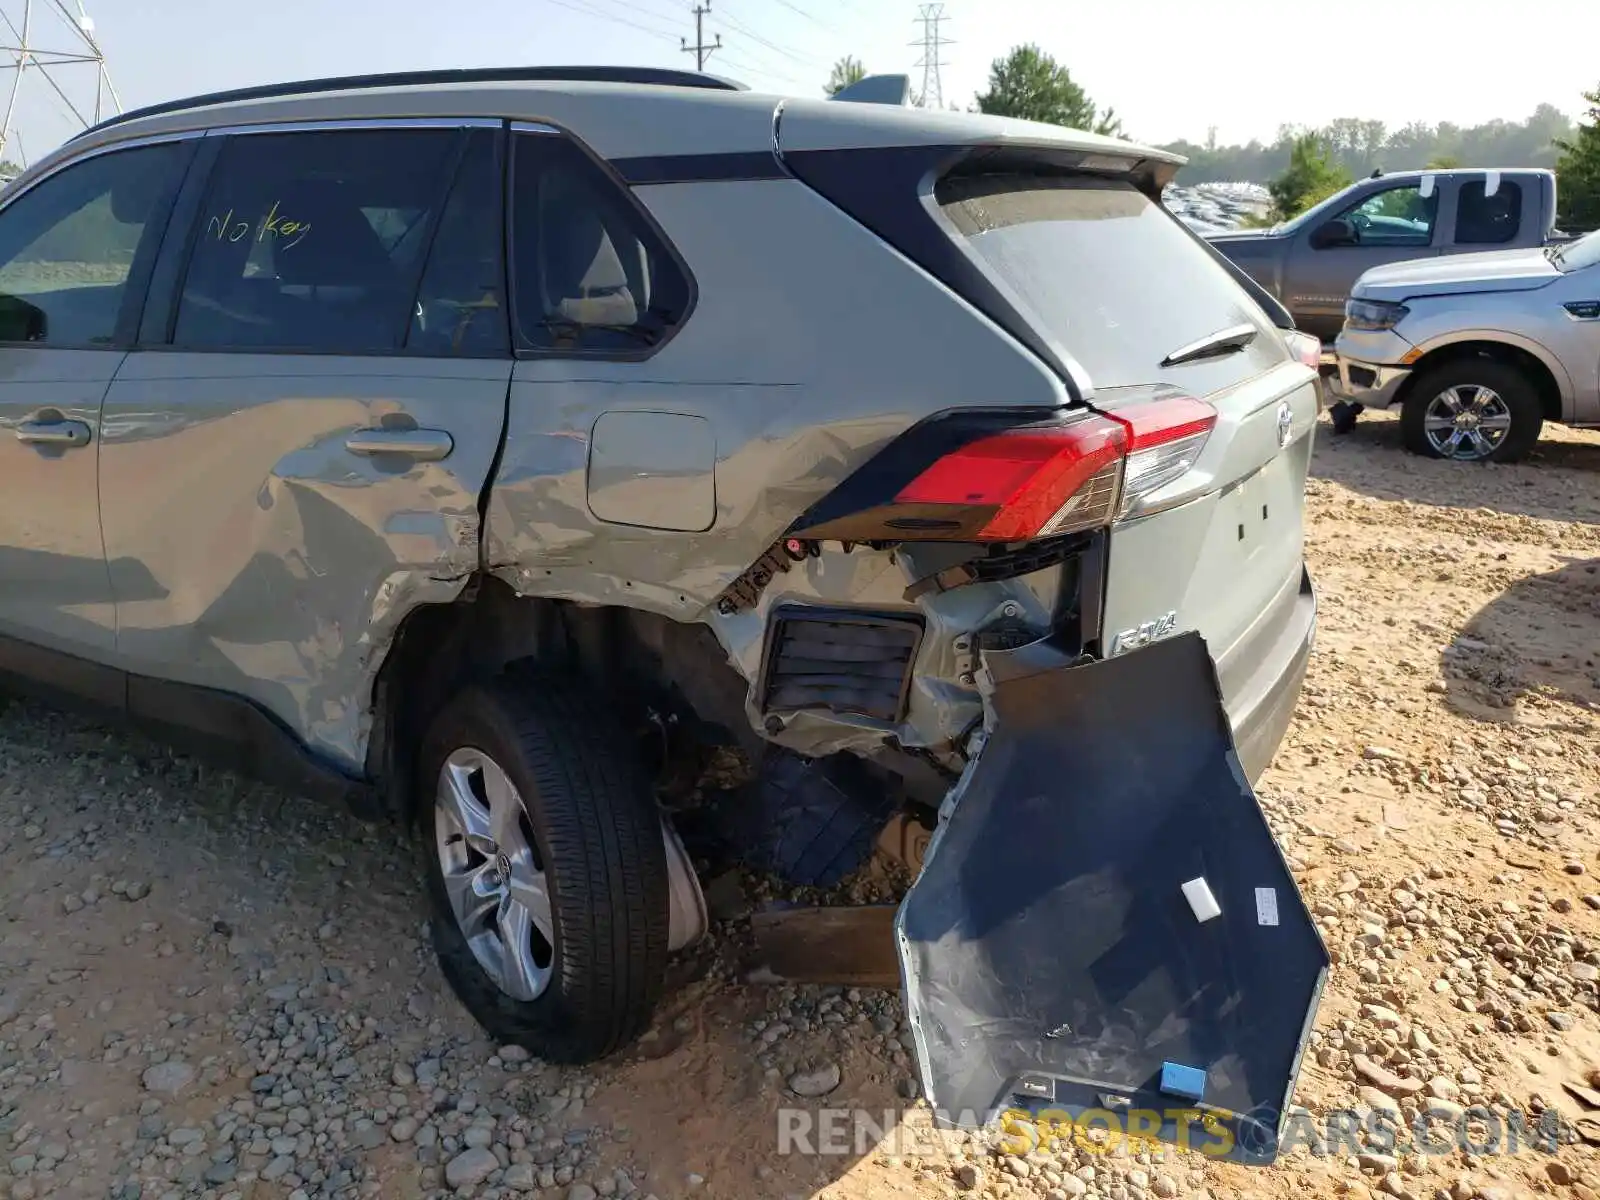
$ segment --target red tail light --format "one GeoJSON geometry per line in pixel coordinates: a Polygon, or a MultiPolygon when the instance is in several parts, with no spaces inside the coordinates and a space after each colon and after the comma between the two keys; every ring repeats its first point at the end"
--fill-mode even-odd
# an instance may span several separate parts
{"type": "Polygon", "coordinates": [[[1214,408],[1190,397],[1168,398],[1120,407],[1109,415],[1095,414],[1062,426],[1021,430],[987,436],[945,454],[896,493],[895,504],[994,510],[975,536],[982,541],[1015,542],[1098,527],[1134,510],[1137,500],[1172,481],[1190,468],[1218,418],[1214,408]]]}

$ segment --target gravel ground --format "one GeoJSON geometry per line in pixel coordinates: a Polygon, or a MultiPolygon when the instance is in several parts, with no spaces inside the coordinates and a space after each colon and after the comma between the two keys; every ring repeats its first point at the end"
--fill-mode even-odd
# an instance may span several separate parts
{"type": "Polygon", "coordinates": [[[1476,470],[1404,457],[1393,420],[1367,417],[1349,438],[1321,436],[1310,493],[1309,553],[1323,604],[1320,642],[1297,721],[1260,792],[1336,961],[1296,1098],[1314,1117],[1345,1109],[1521,1112],[1531,1129],[1547,1111],[1563,1114],[1562,1145],[1513,1154],[1412,1154],[1370,1143],[1295,1150],[1271,1170],[1216,1166],[1195,1155],[1049,1143],[1020,1155],[1014,1139],[934,1136],[918,1103],[898,997],[873,990],[744,988],[724,964],[732,927],[686,964],[654,1030],[632,1052],[590,1070],[557,1069],[487,1043],[445,990],[425,941],[413,854],[392,832],[205,768],[106,728],[20,702],[0,713],[0,1197],[431,1197],[435,1195],[761,1199],[968,1195],[1113,1200],[1375,1194],[1438,1200],[1600,1193],[1600,1157],[1580,1119],[1600,1097],[1600,872],[1595,733],[1600,689],[1600,436],[1554,432],[1531,464],[1476,470]],[[778,1154],[781,1108],[810,1116],[826,1105],[893,1117],[838,1154],[778,1154]]]}

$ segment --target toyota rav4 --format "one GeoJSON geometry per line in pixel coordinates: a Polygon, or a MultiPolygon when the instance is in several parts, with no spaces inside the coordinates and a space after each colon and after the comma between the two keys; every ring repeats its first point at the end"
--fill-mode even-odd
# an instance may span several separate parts
{"type": "Polygon", "coordinates": [[[92,127],[15,181],[0,207],[0,667],[15,681],[97,706],[295,789],[390,808],[418,830],[442,970],[486,1029],[552,1060],[585,1061],[622,1047],[649,1023],[670,955],[706,932],[705,900],[663,793],[681,757],[727,745],[749,764],[738,825],[751,860],[808,880],[838,876],[895,810],[922,815],[933,841],[897,919],[897,949],[927,1098],[955,1123],[987,1120],[1001,1109],[1158,1109],[1167,1138],[1198,1112],[1244,1156],[1270,1155],[1328,959],[1250,788],[1286,729],[1312,642],[1315,602],[1302,557],[1303,490],[1317,409],[1316,350],[1266,294],[1163,210],[1158,198],[1181,161],[1157,150],[1054,127],[877,102],[782,100],[696,73],[543,67],[318,80],[166,103],[92,127]]]}

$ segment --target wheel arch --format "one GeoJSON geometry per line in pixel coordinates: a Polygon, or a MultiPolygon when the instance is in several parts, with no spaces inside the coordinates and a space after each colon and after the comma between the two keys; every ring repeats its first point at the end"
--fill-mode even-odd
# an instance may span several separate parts
{"type": "Polygon", "coordinates": [[[1544,418],[1555,423],[1567,421],[1572,402],[1572,384],[1564,369],[1545,347],[1530,339],[1505,331],[1464,331],[1446,339],[1423,343],[1421,357],[1414,361],[1409,374],[1396,391],[1392,406],[1402,408],[1419,380],[1440,365],[1478,358],[1485,358],[1508,364],[1525,373],[1537,388],[1544,418]]]}
{"type": "Polygon", "coordinates": [[[512,662],[529,661],[579,674],[630,720],[663,710],[694,721],[716,740],[733,740],[749,751],[762,742],[744,712],[747,682],[731,663],[709,627],[630,608],[521,596],[496,576],[478,574],[453,602],[418,606],[402,620],[375,677],[370,698],[371,732],[367,745],[366,772],[397,816],[412,812],[416,755],[432,718],[464,686],[500,675],[512,662]]]}

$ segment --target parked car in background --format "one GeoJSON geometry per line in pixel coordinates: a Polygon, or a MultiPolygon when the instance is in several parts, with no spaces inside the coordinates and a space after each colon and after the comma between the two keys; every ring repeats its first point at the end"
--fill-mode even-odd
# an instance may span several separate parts
{"type": "Polygon", "coordinates": [[[1003,1108],[1075,1111],[1116,1101],[1175,1141],[1195,1132],[1171,1112],[1204,1102],[1216,1153],[1270,1160],[1329,960],[1251,788],[1288,726],[1314,639],[1316,601],[1303,556],[1303,493],[1316,425],[1317,376],[1280,306],[1159,204],[1181,160],[1155,149],[1042,124],[875,104],[761,95],[709,76],[625,67],[423,72],[295,83],[166,103],[93,127],[18,179],[0,208],[0,671],[17,683],[100,706],[295,788],[403,815],[418,837],[442,971],[484,1028],[549,1060],[588,1061],[624,1046],[650,1024],[671,953],[706,932],[705,900],[662,794],[720,744],[749,764],[747,854],[761,866],[809,879],[906,809],[936,830],[897,927],[923,1095],[959,1124],[984,1123],[1003,1108]]]}
{"type": "Polygon", "coordinates": [[[1400,407],[1404,446],[1416,454],[1461,460],[1510,462],[1522,457],[1535,445],[1545,420],[1581,427],[1600,426],[1600,235],[1599,231],[1561,245],[1398,264],[1369,271],[1356,282],[1336,345],[1337,373],[1329,385],[1336,400],[1362,408],[1400,407]]]}
{"type": "Polygon", "coordinates": [[[1207,239],[1288,308],[1297,327],[1327,343],[1336,337],[1343,322],[1345,302],[1356,279],[1374,267],[1411,259],[1543,245],[1555,238],[1556,180],[1552,171],[1535,169],[1458,169],[1445,171],[1396,173],[1362,180],[1285,223],[1267,229],[1206,235],[1207,239]]]}

